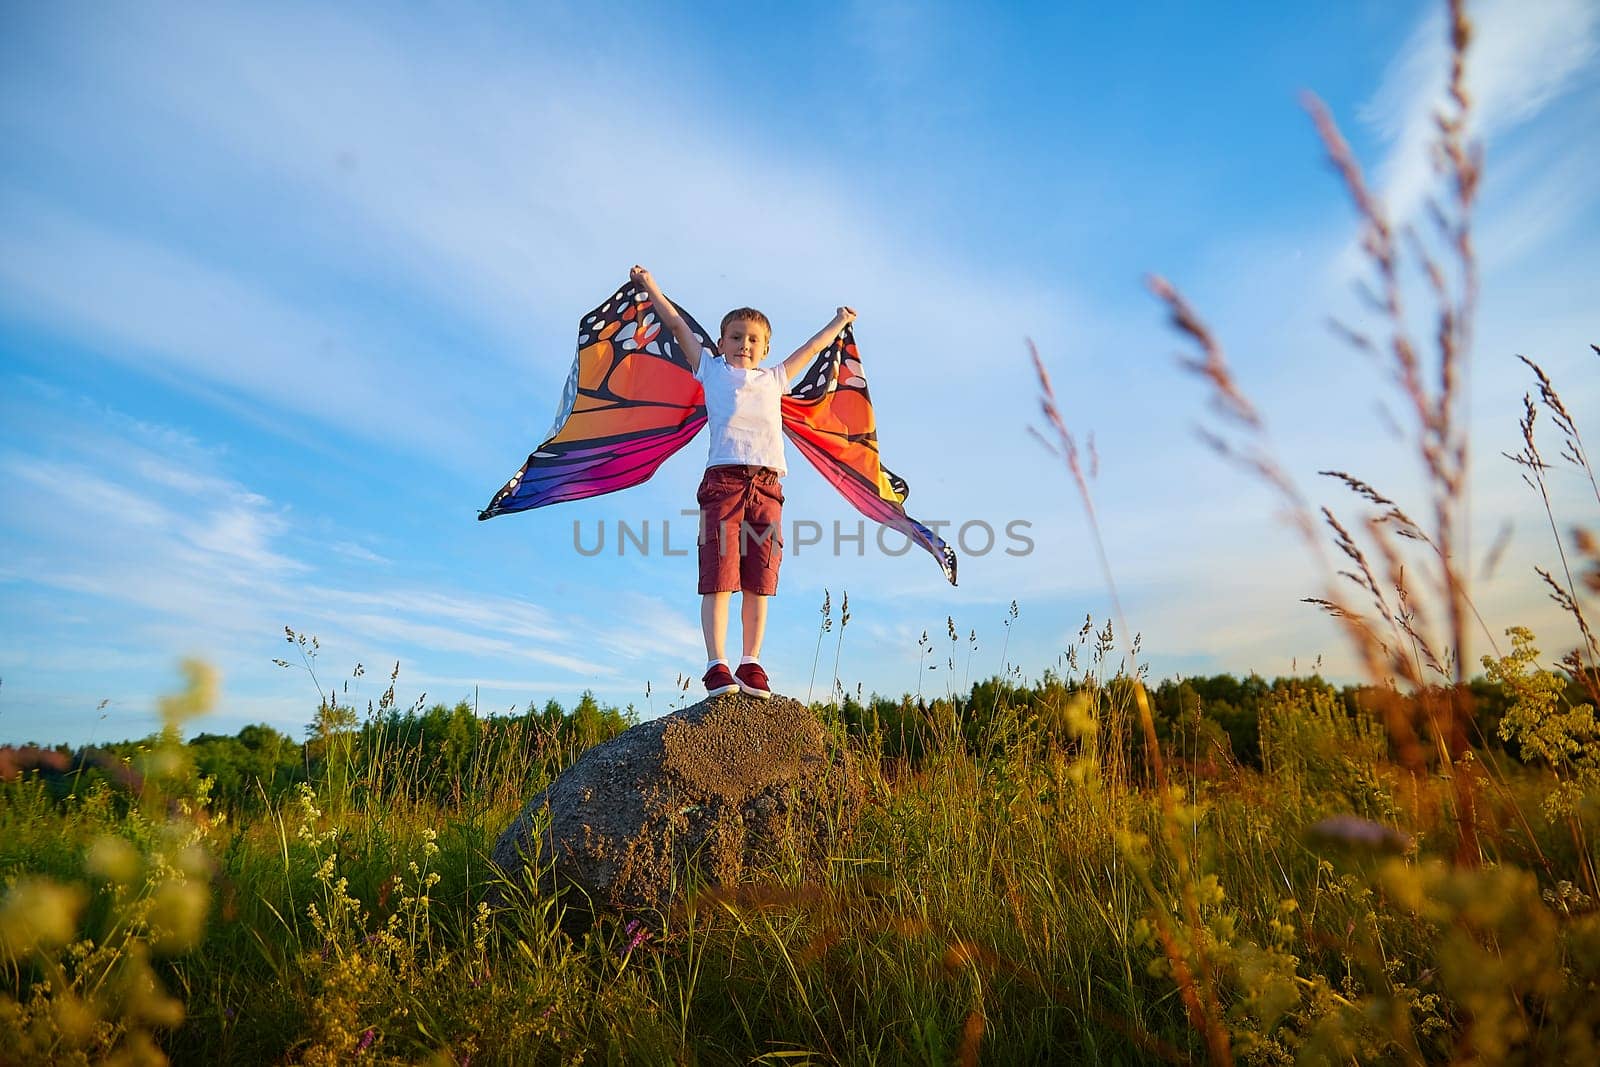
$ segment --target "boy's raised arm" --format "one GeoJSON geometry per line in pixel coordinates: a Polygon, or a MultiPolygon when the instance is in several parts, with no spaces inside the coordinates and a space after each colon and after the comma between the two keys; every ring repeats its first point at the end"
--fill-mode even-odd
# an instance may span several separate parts
{"type": "Polygon", "coordinates": [[[645,290],[657,310],[660,320],[672,333],[690,364],[692,371],[697,372],[701,354],[701,343],[675,307],[664,297],[649,271],[636,264],[630,271],[630,278],[645,290]]]}
{"type": "Polygon", "coordinates": [[[803,370],[806,365],[836,339],[846,326],[855,320],[856,316],[854,309],[847,307],[840,307],[829,324],[783,361],[786,382],[792,379],[803,370]]]}

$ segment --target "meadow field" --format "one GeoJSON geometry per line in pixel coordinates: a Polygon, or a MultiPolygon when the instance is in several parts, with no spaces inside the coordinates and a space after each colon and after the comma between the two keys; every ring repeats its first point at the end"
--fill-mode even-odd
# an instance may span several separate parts
{"type": "Polygon", "coordinates": [[[493,909],[492,843],[528,798],[586,746],[626,726],[626,716],[593,703],[478,720],[468,707],[401,711],[381,704],[355,724],[329,702],[302,742],[262,734],[179,742],[178,727],[217,699],[202,665],[169,704],[169,734],[0,784],[4,1046],[14,1062],[370,1063],[880,1063],[1589,1061],[1600,1035],[1600,917],[1594,909],[1598,808],[1592,719],[1568,680],[1533,668],[1525,644],[1472,686],[1474,746],[1449,763],[1432,752],[1408,768],[1385,730],[1386,693],[1306,679],[1196,679],[1148,688],[1108,663],[1109,634],[1087,626],[1066,670],[1030,684],[993,678],[954,697],[817,704],[836,746],[856,751],[872,796],[865,822],[819,884],[776,855],[765,878],[733,891],[683,890],[671,916],[604,916],[577,939],[560,931],[560,902],[519,896],[493,909]],[[1144,694],[1164,761],[1154,763],[1140,724],[1144,694]],[[1465,825],[1460,778],[1474,799],[1465,825]],[[255,777],[229,775],[254,757],[255,777]]]}
{"type": "MultiPolygon", "coordinates": [[[[1326,471],[1355,502],[1347,512],[1316,508],[1274,452],[1267,425],[1199,311],[1162,278],[1149,286],[1194,354],[1186,362],[1211,401],[1210,446],[1270,490],[1307,550],[1310,609],[1330,614],[1365,666],[1361,679],[1148,678],[1134,618],[1090,619],[1053,667],[1032,678],[1007,660],[973,674],[972,644],[950,618],[933,619],[919,646],[922,692],[868,698],[836,672],[849,606],[823,605],[816,655],[829,699],[812,701],[835,751],[851,753],[866,779],[866,815],[819,880],[782,854],[740,887],[680,886],[668,915],[601,915],[576,937],[562,928],[567,901],[518,890],[488,863],[494,840],[544,784],[639,713],[593,700],[480,718],[473,706],[397,707],[398,664],[376,701],[352,699],[365,672],[328,669],[315,636],[285,629],[284,679],[316,700],[303,738],[254,725],[234,736],[204,735],[205,714],[228,700],[205,663],[185,662],[157,737],[87,750],[0,750],[0,1060],[9,1063],[863,1064],[1600,1062],[1600,645],[1588,620],[1600,583],[1600,538],[1552,505],[1549,478],[1580,479],[1600,499],[1574,411],[1533,361],[1515,467],[1552,532],[1551,569],[1532,574],[1571,622],[1563,633],[1487,632],[1472,602],[1464,386],[1477,286],[1471,220],[1480,173],[1461,70],[1471,31],[1458,5],[1451,10],[1451,105],[1438,117],[1438,197],[1428,233],[1393,227],[1325,108],[1307,106],[1355,208],[1370,281],[1371,322],[1338,329],[1383,368],[1406,425],[1394,462],[1415,467],[1422,498],[1403,504],[1350,473],[1326,471]]],[[[1099,541],[1092,473],[1037,354],[1046,446],[1059,462],[1060,492],[1080,495],[1113,606],[1117,599],[1115,548],[1099,541]]],[[[1025,600],[996,624],[1025,625],[1025,600]]],[[[686,682],[663,709],[693,701],[686,682]]]]}

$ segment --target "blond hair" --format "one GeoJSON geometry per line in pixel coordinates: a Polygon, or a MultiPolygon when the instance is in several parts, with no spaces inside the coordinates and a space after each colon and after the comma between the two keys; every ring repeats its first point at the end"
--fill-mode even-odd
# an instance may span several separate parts
{"type": "Polygon", "coordinates": [[[720,328],[719,337],[725,335],[729,324],[736,321],[749,321],[760,325],[766,330],[768,343],[770,344],[772,330],[770,322],[764,314],[756,309],[748,307],[740,307],[729,312],[723,317],[720,328]]]}

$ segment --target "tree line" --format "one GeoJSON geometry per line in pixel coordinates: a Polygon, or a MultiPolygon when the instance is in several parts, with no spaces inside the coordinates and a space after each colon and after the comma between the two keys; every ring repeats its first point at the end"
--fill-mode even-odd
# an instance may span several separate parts
{"type": "MultiPolygon", "coordinates": [[[[570,710],[554,699],[520,712],[479,716],[468,701],[359,716],[354,708],[324,701],[298,739],[267,724],[249,724],[234,734],[201,733],[185,743],[186,756],[209,785],[213,803],[230,811],[259,811],[305,782],[328,784],[355,803],[368,796],[455,801],[529,794],[591,747],[640,722],[636,708],[607,705],[585,690],[570,710]]],[[[1127,768],[1143,766],[1145,740],[1130,679],[1065,678],[1048,669],[1035,684],[996,677],[974,683],[968,692],[935,698],[845,695],[842,701],[811,705],[825,721],[874,745],[880,757],[915,769],[943,744],[956,740],[976,750],[1014,741],[1021,734],[1068,748],[1080,744],[1083,728],[1072,716],[1091,715],[1101,729],[1115,731],[1127,768]]],[[[1395,692],[1368,686],[1336,686],[1318,677],[1275,677],[1219,675],[1174,678],[1146,687],[1155,737],[1168,759],[1201,767],[1263,768],[1263,726],[1279,708],[1313,702],[1355,722],[1391,713],[1395,692]]],[[[86,747],[0,746],[0,780],[35,772],[59,798],[82,792],[101,780],[128,792],[139,787],[141,759],[155,747],[155,736],[86,747]]],[[[1517,751],[1498,737],[1497,727],[1513,697],[1497,682],[1478,677],[1463,696],[1472,718],[1475,745],[1517,751]]],[[[1575,685],[1571,704],[1581,701],[1575,685]]]]}

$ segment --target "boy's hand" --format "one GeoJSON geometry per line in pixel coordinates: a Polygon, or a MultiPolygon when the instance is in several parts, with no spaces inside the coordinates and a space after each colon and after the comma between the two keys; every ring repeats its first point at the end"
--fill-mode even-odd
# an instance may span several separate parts
{"type": "Polygon", "coordinates": [[[631,281],[645,290],[646,295],[653,305],[660,318],[661,323],[671,331],[692,371],[697,371],[700,363],[701,343],[690,327],[669,300],[661,293],[649,271],[641,265],[635,264],[629,271],[631,281]]]}
{"type": "Polygon", "coordinates": [[[846,326],[852,323],[857,317],[855,310],[849,307],[838,307],[834,320],[835,325],[841,330],[846,326]]]}

